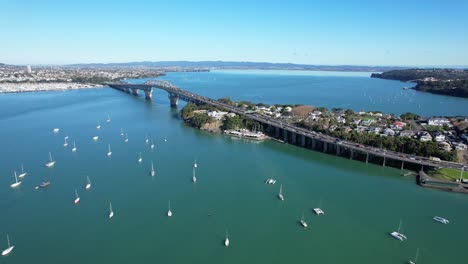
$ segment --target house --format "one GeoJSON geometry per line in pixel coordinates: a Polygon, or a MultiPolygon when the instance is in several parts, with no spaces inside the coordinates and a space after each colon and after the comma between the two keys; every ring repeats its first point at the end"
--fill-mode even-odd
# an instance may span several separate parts
{"type": "Polygon", "coordinates": [[[394,136],[396,132],[393,130],[389,128],[386,128],[383,132],[384,135],[390,136],[394,136]]]}
{"type": "Polygon", "coordinates": [[[400,137],[413,137],[416,133],[415,131],[409,130],[403,130],[405,131],[400,131],[399,136],[400,137]]]}
{"type": "Polygon", "coordinates": [[[370,127],[368,133],[370,133],[379,134],[381,130],[381,128],[379,127],[370,127]]]}
{"type": "Polygon", "coordinates": [[[444,134],[439,131],[434,131],[432,135],[435,141],[440,142],[445,140],[446,139],[444,134]]]}
{"type": "Polygon", "coordinates": [[[344,118],[340,116],[338,117],[336,117],[337,122],[340,123],[345,124],[346,122],[345,118],[344,118]]]}
{"type": "Polygon", "coordinates": [[[211,111],[207,113],[209,117],[212,117],[213,119],[220,120],[224,117],[224,115],[228,114],[227,112],[219,111],[211,111]]]}
{"type": "Polygon", "coordinates": [[[362,120],[361,125],[365,126],[369,126],[375,122],[375,120],[373,119],[368,119],[363,121],[362,120]]]}
{"type": "Polygon", "coordinates": [[[393,122],[390,126],[392,129],[401,130],[406,126],[406,123],[400,121],[397,121],[393,122]]]}
{"type": "Polygon", "coordinates": [[[452,142],[452,143],[456,150],[462,150],[466,151],[468,149],[467,145],[459,142],[452,142]]]}
{"type": "Polygon", "coordinates": [[[447,142],[445,141],[441,141],[443,142],[439,142],[438,145],[439,148],[446,151],[451,151],[452,149],[451,145],[447,142]]]}
{"type": "Polygon", "coordinates": [[[445,126],[443,125],[451,126],[451,122],[446,118],[432,118],[428,120],[428,125],[433,126],[445,126]]]}
{"type": "Polygon", "coordinates": [[[359,125],[361,121],[361,119],[355,119],[351,122],[357,125],[359,125]]]}
{"type": "Polygon", "coordinates": [[[424,132],[420,132],[418,136],[419,136],[420,141],[423,142],[432,141],[432,136],[426,131],[422,131],[424,132]]]}

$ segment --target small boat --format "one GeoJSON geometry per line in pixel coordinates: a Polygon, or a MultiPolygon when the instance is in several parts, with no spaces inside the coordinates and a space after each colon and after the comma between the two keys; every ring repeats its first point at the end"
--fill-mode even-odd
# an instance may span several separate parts
{"type": "Polygon", "coordinates": [[[49,186],[50,185],[50,181],[43,181],[39,184],[41,185],[36,186],[35,189],[44,188],[49,186]]]}
{"type": "Polygon", "coordinates": [[[155,145],[154,144],[154,140],[152,137],[152,142],[150,146],[151,149],[154,149],[155,145]]]}
{"type": "Polygon", "coordinates": [[[79,198],[76,188],[75,190],[75,197],[74,204],[79,204],[80,202],[80,196],[79,198]]]}
{"type": "Polygon", "coordinates": [[[146,135],[145,143],[149,143],[148,135],[146,135]]]}
{"type": "Polygon", "coordinates": [[[195,168],[199,167],[198,166],[196,161],[195,159],[193,166],[195,168]]]}
{"type": "Polygon", "coordinates": [[[140,156],[138,160],[139,163],[143,162],[142,161],[142,156],[140,151],[140,156]]]}
{"type": "Polygon", "coordinates": [[[304,219],[304,213],[303,211],[302,216],[300,222],[300,223],[304,228],[308,228],[306,227],[308,226],[304,219]]]}
{"type": "Polygon", "coordinates": [[[278,198],[282,201],[284,201],[284,197],[282,193],[282,183],[280,186],[279,195],[278,193],[278,198]]]}
{"type": "Polygon", "coordinates": [[[315,208],[312,210],[316,213],[314,214],[320,215],[324,215],[324,211],[320,208],[315,208]]]}
{"type": "Polygon", "coordinates": [[[93,141],[98,141],[99,137],[98,136],[94,136],[93,139],[93,141]]]}
{"type": "Polygon", "coordinates": [[[11,246],[9,238],[9,236],[7,233],[7,238],[8,248],[2,251],[2,256],[6,256],[11,253],[14,248],[14,246],[11,246]]]}
{"type": "Polygon", "coordinates": [[[99,120],[98,122],[98,126],[97,124],[96,129],[98,129],[98,131],[101,127],[99,120]]]}
{"type": "Polygon", "coordinates": [[[72,147],[72,152],[76,152],[77,150],[76,144],[74,140],[73,149],[72,147]]]}
{"type": "Polygon", "coordinates": [[[438,216],[436,216],[432,219],[435,220],[437,222],[444,224],[448,224],[449,222],[450,221],[446,219],[438,216]]]}
{"type": "Polygon", "coordinates": [[[108,123],[112,122],[111,121],[109,114],[107,116],[106,122],[108,123]]]}
{"type": "Polygon", "coordinates": [[[63,146],[66,147],[68,146],[68,141],[67,143],[68,136],[64,138],[64,142],[63,146]]]}
{"type": "Polygon", "coordinates": [[[400,221],[399,226],[397,231],[391,232],[390,235],[396,239],[401,240],[399,241],[403,241],[407,239],[407,237],[401,233],[400,234],[401,224],[402,223],[400,219],[400,221]]]}
{"type": "Polygon", "coordinates": [[[55,165],[56,161],[53,160],[51,154],[51,152],[49,152],[49,162],[48,162],[44,165],[49,168],[53,167],[55,165]]]}
{"type": "Polygon", "coordinates": [[[21,167],[22,173],[17,177],[21,178],[25,177],[27,174],[28,173],[24,172],[24,168],[22,163],[21,167]]]}
{"type": "Polygon", "coordinates": [[[168,217],[172,217],[173,214],[172,213],[170,204],[170,200],[169,199],[168,206],[168,210],[167,215],[168,217]]]}
{"type": "Polygon", "coordinates": [[[10,185],[11,188],[15,188],[19,186],[21,183],[21,181],[18,181],[18,180],[17,176],[16,171],[14,171],[15,181],[16,182],[10,185]]]}
{"type": "Polygon", "coordinates": [[[226,246],[227,248],[230,244],[228,233],[227,229],[226,232],[226,237],[224,241],[225,248],[226,246]]]}
{"type": "Polygon", "coordinates": [[[110,201],[109,208],[109,217],[108,215],[109,219],[113,218],[114,214],[112,207],[112,205],[110,201]]]}
{"type": "Polygon", "coordinates": [[[409,260],[408,263],[411,264],[416,264],[418,259],[419,253],[419,248],[417,248],[416,254],[414,260],[409,260]]]}
{"type": "Polygon", "coordinates": [[[85,185],[85,189],[88,190],[91,188],[91,183],[88,175],[87,178],[87,184],[85,185]]]}
{"type": "Polygon", "coordinates": [[[167,142],[167,139],[165,137],[164,141],[167,142]]]}
{"type": "Polygon", "coordinates": [[[193,169],[193,174],[192,179],[193,183],[196,183],[197,179],[195,173],[195,166],[193,169]]]}
{"type": "Polygon", "coordinates": [[[271,179],[268,179],[264,182],[267,184],[275,184],[276,182],[276,180],[269,178],[271,179]]]}
{"type": "Polygon", "coordinates": [[[69,137],[70,136],[65,136],[64,138],[66,141],[69,137]]]}
{"type": "Polygon", "coordinates": [[[123,129],[121,127],[121,132],[120,134],[123,138],[124,134],[123,129]]]}
{"type": "Polygon", "coordinates": [[[110,144],[108,146],[108,151],[107,156],[111,156],[112,154],[110,144]]]}
{"type": "Polygon", "coordinates": [[[153,164],[153,161],[151,161],[151,169],[150,174],[151,176],[155,176],[155,172],[153,164]]]}
{"type": "Polygon", "coordinates": [[[124,142],[125,141],[127,144],[128,140],[128,133],[126,133],[125,138],[124,142]]]}
{"type": "Polygon", "coordinates": [[[58,128],[54,128],[53,131],[55,133],[57,133],[61,130],[58,128]]]}

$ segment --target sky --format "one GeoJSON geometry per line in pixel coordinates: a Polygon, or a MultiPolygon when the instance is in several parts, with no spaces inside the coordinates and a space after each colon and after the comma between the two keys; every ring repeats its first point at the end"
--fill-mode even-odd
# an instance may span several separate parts
{"type": "Polygon", "coordinates": [[[468,0],[463,0],[410,0],[374,1],[294,0],[270,1],[258,0],[217,1],[203,0],[192,1],[166,0],[99,1],[95,0],[58,1],[44,0],[0,0],[0,63],[19,64],[46,64],[101,63],[138,61],[214,60],[235,61],[273,62],[329,65],[382,65],[405,66],[468,66],[468,0]]]}

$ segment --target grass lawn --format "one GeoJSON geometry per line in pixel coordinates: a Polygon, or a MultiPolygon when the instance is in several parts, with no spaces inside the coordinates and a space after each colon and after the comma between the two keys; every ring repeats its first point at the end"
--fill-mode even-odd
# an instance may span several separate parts
{"type": "MultiPolygon", "coordinates": [[[[461,178],[460,177],[461,170],[454,169],[448,168],[441,168],[443,169],[439,169],[429,172],[429,175],[432,177],[447,180],[454,181],[461,178]]],[[[468,171],[464,171],[463,174],[463,179],[468,179],[468,171]]]]}

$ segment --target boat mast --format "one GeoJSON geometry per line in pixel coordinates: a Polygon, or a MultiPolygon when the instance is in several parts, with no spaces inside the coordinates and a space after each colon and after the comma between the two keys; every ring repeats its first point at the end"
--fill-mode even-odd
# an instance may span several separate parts
{"type": "Polygon", "coordinates": [[[10,241],[8,233],[7,236],[8,248],[12,247],[11,246],[10,241]]]}

